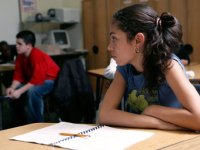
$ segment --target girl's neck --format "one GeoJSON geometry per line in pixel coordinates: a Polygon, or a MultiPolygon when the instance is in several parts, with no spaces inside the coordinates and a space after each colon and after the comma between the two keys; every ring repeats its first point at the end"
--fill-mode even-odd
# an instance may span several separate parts
{"type": "Polygon", "coordinates": [[[131,64],[133,65],[137,72],[143,72],[144,71],[143,64],[143,57],[144,56],[140,55],[135,59],[134,58],[134,62],[133,60],[131,64]]]}
{"type": "Polygon", "coordinates": [[[141,72],[145,71],[143,70],[143,66],[141,65],[133,65],[137,72],[143,73],[141,72]]]}

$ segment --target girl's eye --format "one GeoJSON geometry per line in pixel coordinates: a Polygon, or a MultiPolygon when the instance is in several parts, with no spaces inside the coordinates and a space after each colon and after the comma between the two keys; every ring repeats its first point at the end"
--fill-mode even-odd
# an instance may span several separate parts
{"type": "Polygon", "coordinates": [[[111,41],[114,42],[118,39],[117,38],[113,36],[111,36],[111,41]]]}

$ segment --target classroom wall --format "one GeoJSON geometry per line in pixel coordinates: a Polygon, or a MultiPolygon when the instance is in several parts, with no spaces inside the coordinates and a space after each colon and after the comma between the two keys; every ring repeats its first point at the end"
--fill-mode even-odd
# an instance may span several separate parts
{"type": "Polygon", "coordinates": [[[30,16],[34,16],[37,13],[42,13],[44,16],[47,15],[47,12],[49,8],[62,8],[66,7],[73,8],[77,8],[81,9],[81,1],[83,0],[35,0],[36,5],[36,9],[34,11],[26,12],[21,11],[21,20],[22,22],[27,21],[27,20],[30,16]]]}
{"type": "MultiPolygon", "coordinates": [[[[9,42],[10,44],[14,44],[15,42],[15,36],[20,29],[21,25],[19,20],[24,21],[28,18],[27,17],[36,13],[39,12],[46,14],[48,9],[53,8],[70,7],[83,9],[81,5],[83,0],[35,0],[36,4],[36,10],[32,12],[23,12],[19,11],[19,6],[18,2],[23,0],[1,0],[0,3],[0,41],[5,40],[9,42]]],[[[200,36],[198,28],[199,22],[200,21],[199,16],[200,18],[199,7],[200,1],[198,0],[158,0],[160,1],[156,0],[153,2],[158,6],[156,7],[168,10],[169,10],[175,14],[177,14],[176,15],[183,25],[184,32],[183,41],[187,43],[191,43],[194,47],[194,52],[191,57],[193,62],[194,61],[200,62],[200,45],[199,38],[200,36]]],[[[77,37],[75,36],[77,31],[80,33],[82,33],[82,24],[78,24],[78,30],[74,29],[71,29],[71,34],[73,39],[77,39],[78,43],[73,43],[73,45],[77,45],[79,47],[83,47],[83,39],[81,34],[77,37]]],[[[44,26],[46,25],[42,26],[41,30],[44,30],[49,29],[44,26]]],[[[132,0],[127,0],[130,1],[132,0]]]]}
{"type": "Polygon", "coordinates": [[[16,0],[1,0],[0,3],[0,41],[4,40],[5,41],[6,41],[10,44],[14,44],[15,42],[15,36],[18,32],[20,28],[19,12],[18,1],[16,0]]]}
{"type": "MultiPolygon", "coordinates": [[[[38,12],[40,12],[46,15],[48,9],[51,8],[57,8],[68,7],[77,8],[81,9],[81,1],[83,0],[35,0],[36,4],[36,9],[35,11],[25,12],[20,8],[19,2],[23,0],[1,0],[0,3],[0,41],[4,40],[8,42],[10,44],[15,44],[15,37],[18,32],[22,29],[22,24],[19,22],[25,22],[29,16],[35,15],[38,12]]],[[[82,32],[81,25],[78,25],[77,29],[71,29],[72,38],[74,38],[76,37],[73,37],[73,34],[78,31],[78,32],[82,32]]],[[[82,47],[82,34],[81,34],[78,40],[80,41],[77,43],[73,43],[72,41],[72,45],[78,45],[78,47],[82,47]]],[[[43,28],[45,29],[45,25],[43,28]]]]}
{"type": "MultiPolygon", "coordinates": [[[[47,17],[47,13],[50,8],[77,8],[81,10],[82,9],[81,5],[81,1],[83,0],[35,0],[35,8],[33,11],[25,12],[21,8],[21,23],[22,21],[21,29],[29,29],[33,31],[35,33],[40,33],[45,34],[50,30],[54,29],[58,29],[60,28],[60,24],[58,23],[47,22],[35,23],[33,20],[36,18],[34,18],[37,13],[41,13],[44,17],[47,17]]],[[[82,23],[82,19],[81,22],[67,28],[66,29],[69,33],[69,34],[71,41],[71,47],[79,49],[82,49],[83,47],[83,42],[82,23]]]]}

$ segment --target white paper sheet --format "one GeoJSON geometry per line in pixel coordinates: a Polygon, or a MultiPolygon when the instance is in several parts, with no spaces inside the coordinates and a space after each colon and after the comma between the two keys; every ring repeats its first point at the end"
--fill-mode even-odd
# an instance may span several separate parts
{"type": "Polygon", "coordinates": [[[35,143],[56,146],[66,148],[81,150],[108,150],[112,149],[117,150],[121,150],[126,148],[136,143],[146,139],[152,136],[154,134],[150,132],[132,130],[115,128],[106,126],[104,126],[97,128],[97,126],[88,125],[82,124],[77,124],[64,122],[60,122],[60,123],[40,129],[21,135],[10,138],[10,139],[28,142],[33,142],[35,143]],[[91,136],[89,137],[77,137],[69,139],[68,140],[69,136],[63,136],[58,133],[64,132],[69,133],[79,133],[83,131],[87,131],[95,127],[98,129],[85,133],[86,134],[91,136]]]}

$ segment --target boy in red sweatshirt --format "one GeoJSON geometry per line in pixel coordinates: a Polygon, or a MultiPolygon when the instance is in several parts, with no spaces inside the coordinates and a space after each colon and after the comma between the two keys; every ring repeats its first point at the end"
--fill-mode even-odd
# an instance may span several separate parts
{"type": "Polygon", "coordinates": [[[12,114],[16,117],[15,120],[22,119],[21,117],[25,114],[26,120],[24,121],[28,123],[37,122],[43,122],[43,109],[44,111],[43,97],[52,91],[54,84],[54,82],[58,75],[60,69],[56,63],[52,59],[52,58],[38,48],[35,48],[35,41],[36,41],[34,33],[30,31],[26,30],[19,32],[16,36],[16,47],[18,55],[16,59],[15,65],[16,65],[15,69],[12,83],[10,87],[6,91],[7,96],[11,98],[11,106],[12,114]],[[19,99],[25,92],[27,97],[24,102],[23,100],[19,99]],[[24,105],[27,104],[27,112],[25,112],[24,105]]]}

